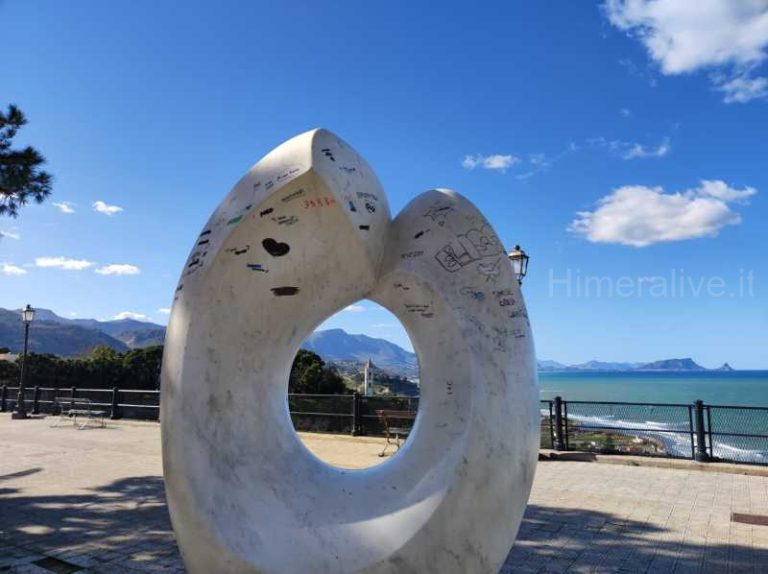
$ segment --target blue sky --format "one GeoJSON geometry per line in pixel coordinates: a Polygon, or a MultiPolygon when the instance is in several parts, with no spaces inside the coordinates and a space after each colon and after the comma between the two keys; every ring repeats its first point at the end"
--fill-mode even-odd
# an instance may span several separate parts
{"type": "MultiPolygon", "coordinates": [[[[524,286],[539,356],[572,363],[592,359],[638,361],[688,356],[711,368],[728,361],[737,368],[768,368],[768,329],[766,232],[768,89],[766,8],[748,0],[567,2],[428,3],[292,2],[57,2],[12,0],[0,3],[5,42],[0,104],[17,103],[31,120],[18,139],[41,149],[55,178],[54,194],[46,204],[25,208],[18,219],[0,218],[0,306],[8,308],[30,303],[67,316],[110,318],[131,312],[162,323],[189,247],[207,217],[244,171],[280,142],[313,127],[328,127],[356,147],[376,170],[395,213],[415,195],[437,186],[462,192],[486,213],[508,248],[519,242],[532,256],[524,286]]],[[[365,301],[327,323],[408,344],[394,317],[365,301]]]]}

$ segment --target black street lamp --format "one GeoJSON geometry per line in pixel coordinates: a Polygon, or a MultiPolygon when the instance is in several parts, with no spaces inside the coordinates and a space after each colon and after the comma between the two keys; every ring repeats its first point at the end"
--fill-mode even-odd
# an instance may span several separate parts
{"type": "Polygon", "coordinates": [[[25,371],[27,355],[29,329],[30,325],[34,318],[35,310],[28,303],[26,308],[22,309],[21,314],[21,319],[25,325],[25,329],[24,348],[22,357],[19,388],[16,404],[16,409],[12,416],[13,419],[24,419],[28,418],[24,400],[25,390],[24,384],[25,382],[25,371]]]}
{"type": "Polygon", "coordinates": [[[513,268],[519,284],[522,284],[523,279],[527,273],[529,258],[525,251],[521,249],[520,245],[515,245],[514,249],[508,254],[508,256],[513,266],[513,268]]]}

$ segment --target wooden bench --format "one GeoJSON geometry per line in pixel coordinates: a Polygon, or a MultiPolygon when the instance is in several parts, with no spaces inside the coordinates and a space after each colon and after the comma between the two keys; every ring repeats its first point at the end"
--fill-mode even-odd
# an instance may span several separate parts
{"type": "Polygon", "coordinates": [[[401,439],[406,440],[410,432],[417,413],[412,411],[381,410],[377,410],[376,413],[380,422],[384,425],[386,441],[384,448],[378,456],[383,457],[391,444],[395,444],[398,451],[401,445],[401,439]]]}
{"type": "Polygon", "coordinates": [[[99,426],[104,427],[106,426],[105,420],[106,412],[105,410],[94,409],[91,400],[86,398],[74,398],[70,397],[56,397],[53,402],[59,407],[59,418],[51,427],[58,426],[61,422],[71,422],[80,429],[86,428],[91,420],[94,420],[99,426]],[[80,416],[81,422],[77,423],[80,416]],[[82,422],[83,418],[86,421],[82,422]]]}

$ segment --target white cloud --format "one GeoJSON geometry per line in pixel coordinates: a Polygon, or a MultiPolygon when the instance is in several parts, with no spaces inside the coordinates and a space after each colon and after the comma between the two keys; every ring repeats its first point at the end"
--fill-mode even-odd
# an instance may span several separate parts
{"type": "Polygon", "coordinates": [[[749,78],[749,74],[746,73],[723,82],[717,88],[725,94],[724,99],[725,103],[745,103],[753,99],[764,98],[768,96],[768,77],[749,78]]]}
{"type": "Polygon", "coordinates": [[[35,259],[35,264],[37,267],[50,268],[55,268],[73,271],[80,271],[88,268],[94,265],[93,262],[82,259],[75,259],[63,257],[39,257],[35,259]]]}
{"type": "Polygon", "coordinates": [[[109,264],[94,270],[98,273],[104,275],[136,275],[140,273],[140,269],[136,266],[128,264],[109,264]]]}
{"type": "Polygon", "coordinates": [[[658,158],[666,156],[670,152],[671,148],[668,138],[656,147],[647,148],[638,143],[622,143],[623,151],[620,152],[621,157],[627,160],[641,158],[658,158]]]}
{"type": "Polygon", "coordinates": [[[471,170],[479,167],[484,169],[495,170],[504,173],[511,166],[520,162],[520,159],[512,155],[503,155],[497,154],[488,156],[478,155],[466,155],[461,165],[466,169],[471,170]]]}
{"type": "Polygon", "coordinates": [[[60,212],[64,214],[71,214],[76,213],[72,206],[75,204],[65,201],[61,202],[53,202],[52,205],[59,209],[60,212]]]}
{"type": "Polygon", "coordinates": [[[21,238],[20,234],[14,232],[6,231],[0,231],[0,238],[6,237],[10,239],[18,240],[21,238]]]}
{"type": "Polygon", "coordinates": [[[367,310],[364,306],[360,305],[353,304],[343,309],[343,311],[347,312],[351,312],[358,313],[363,312],[367,310]]]}
{"type": "Polygon", "coordinates": [[[100,200],[93,202],[92,205],[95,211],[111,216],[119,212],[123,211],[123,208],[115,205],[110,205],[100,200]]]}
{"type": "Polygon", "coordinates": [[[768,4],[763,0],[606,0],[604,8],[609,21],[615,26],[640,40],[651,58],[665,75],[677,75],[703,70],[717,72],[712,78],[718,89],[725,91],[725,102],[743,102],[767,96],[766,79],[750,77],[765,59],[768,45],[768,4]]]}
{"type": "Polygon", "coordinates": [[[621,108],[619,111],[619,112],[622,116],[627,118],[632,117],[632,111],[627,108],[621,108]]]}
{"type": "Polygon", "coordinates": [[[169,315],[171,311],[171,309],[169,308],[160,308],[159,307],[158,312],[165,315],[169,315]]]}
{"type": "Polygon", "coordinates": [[[720,229],[728,225],[737,225],[741,223],[741,216],[730,209],[729,202],[743,202],[758,192],[753,188],[735,189],[720,181],[703,180],[698,188],[675,193],[665,193],[661,187],[623,186],[598,201],[596,210],[579,212],[567,229],[595,243],[615,243],[637,247],[643,247],[657,243],[716,236],[720,229]]]}
{"type": "Polygon", "coordinates": [[[635,142],[627,142],[619,140],[609,140],[601,136],[586,140],[585,147],[590,148],[601,148],[609,150],[623,159],[627,160],[641,158],[659,158],[667,156],[671,150],[670,138],[664,138],[658,146],[648,146],[635,142]]]}
{"type": "Polygon", "coordinates": [[[147,315],[140,313],[127,311],[123,311],[114,316],[113,319],[115,320],[132,319],[140,321],[148,321],[151,319],[147,315]]]}
{"type": "Polygon", "coordinates": [[[6,263],[2,263],[0,266],[0,273],[7,275],[16,275],[16,276],[25,274],[28,272],[22,268],[12,264],[6,263]]]}

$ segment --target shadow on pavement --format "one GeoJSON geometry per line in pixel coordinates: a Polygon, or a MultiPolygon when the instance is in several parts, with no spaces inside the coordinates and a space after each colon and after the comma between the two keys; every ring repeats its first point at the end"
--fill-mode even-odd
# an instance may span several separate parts
{"type": "Polygon", "coordinates": [[[182,565],[172,530],[165,500],[163,479],[157,476],[124,478],[105,486],[91,489],[87,493],[39,496],[23,496],[23,489],[0,491],[0,554],[0,571],[4,571],[3,560],[6,553],[53,556],[96,572],[110,573],[148,571],[182,572],[182,565]]]}
{"type": "MultiPolygon", "coordinates": [[[[0,493],[0,547],[37,555],[54,556],[97,572],[114,574],[147,571],[183,572],[166,507],[163,479],[157,475],[122,479],[82,494],[39,496],[23,496],[23,490],[6,489],[0,493]]],[[[516,542],[501,572],[619,572],[623,573],[762,572],[768,562],[768,551],[744,546],[725,544],[697,544],[680,540],[679,533],[638,521],[626,520],[605,512],[529,505],[516,542]]],[[[0,570],[4,570],[0,555],[0,570]]]]}
{"type": "Polygon", "coordinates": [[[579,509],[566,509],[533,505],[528,506],[518,537],[501,572],[527,573],[586,572],[619,572],[623,574],[656,573],[662,574],[704,572],[718,573],[735,572],[756,573],[768,571],[768,551],[747,546],[705,543],[697,544],[681,540],[680,533],[643,522],[624,519],[608,513],[579,509]]]}

